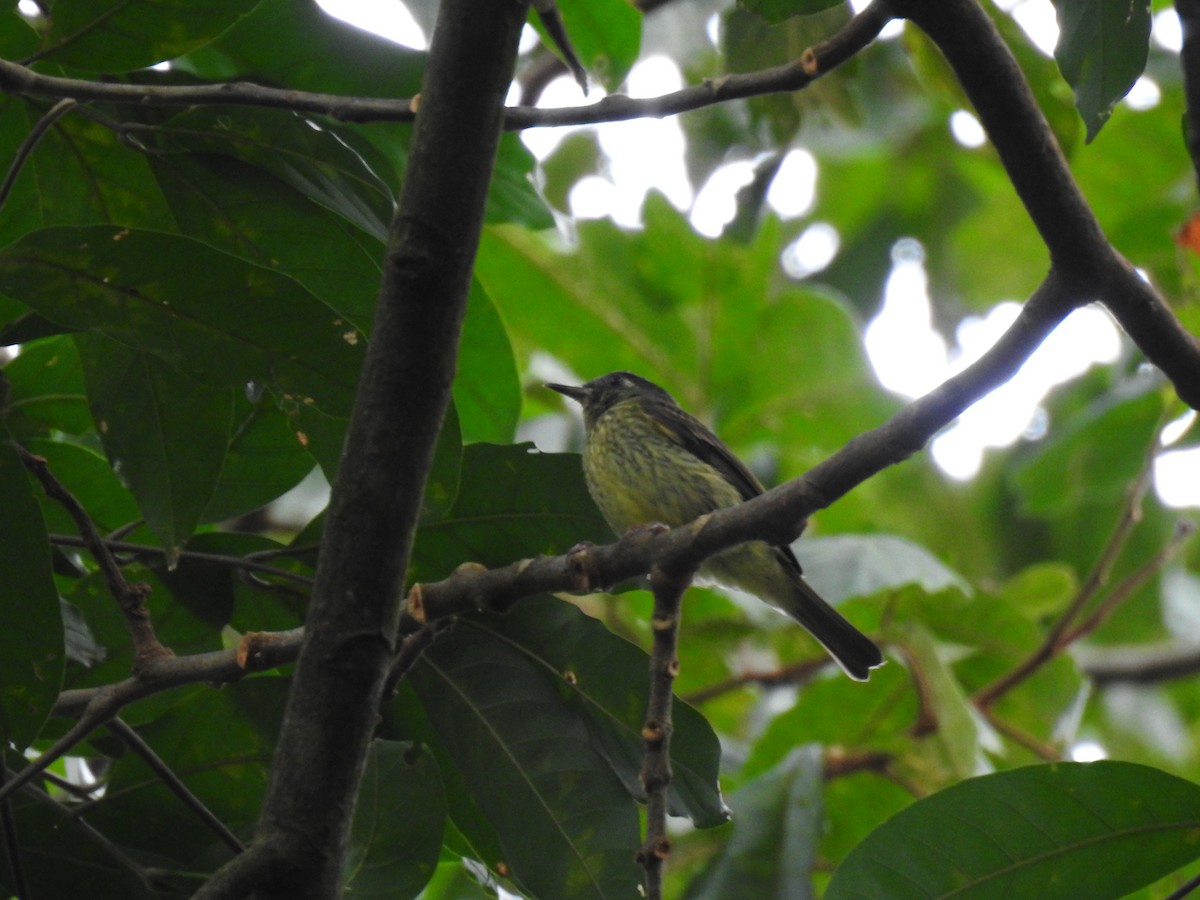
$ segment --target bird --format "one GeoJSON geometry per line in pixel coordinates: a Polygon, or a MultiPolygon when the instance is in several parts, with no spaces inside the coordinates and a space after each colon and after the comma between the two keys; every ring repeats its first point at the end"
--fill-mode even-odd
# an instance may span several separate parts
{"type": "MultiPolygon", "coordinates": [[[[684,410],[666,390],[642,376],[617,370],[577,386],[550,383],[545,386],[581,404],[584,423],[583,469],[588,490],[609,525],[618,536],[635,527],[658,523],[677,528],[718,509],[729,507],[764,493],[764,487],[739,458],[704,424],[684,410]]],[[[880,648],[825,601],[802,577],[802,570],[791,548],[754,541],[728,548],[708,559],[698,573],[719,583],[751,593],[803,625],[852,679],[863,681],[884,661],[880,648]]]]}

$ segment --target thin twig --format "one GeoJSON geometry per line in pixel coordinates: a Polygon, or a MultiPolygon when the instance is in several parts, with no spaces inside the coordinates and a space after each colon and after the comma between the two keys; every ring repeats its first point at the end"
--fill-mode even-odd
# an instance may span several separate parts
{"type": "Polygon", "coordinates": [[[1195,525],[1187,520],[1180,520],[1169,542],[1149,560],[1120,582],[1086,619],[1063,636],[1060,641],[1063,648],[1093,632],[1106,621],[1117,608],[1153,577],[1159,573],[1195,531],[1195,525]]]}
{"type": "Polygon", "coordinates": [[[695,705],[703,703],[748,685],[756,685],[768,688],[801,684],[810,680],[815,673],[827,667],[832,662],[828,656],[824,656],[788,665],[771,671],[755,671],[745,672],[693,692],[684,697],[685,702],[695,705]]]}
{"type": "Polygon", "coordinates": [[[690,581],[690,571],[680,575],[670,575],[657,566],[649,574],[655,600],[651,622],[653,646],[650,664],[650,689],[646,715],[642,731],[645,748],[641,780],[647,799],[647,820],[645,840],[637,858],[643,868],[647,900],[662,900],[662,865],[670,853],[671,845],[666,833],[667,795],[671,780],[670,741],[672,730],[672,687],[678,672],[677,645],[682,597],[690,581]]]}
{"type": "Polygon", "coordinates": [[[99,565],[110,593],[117,601],[124,615],[134,648],[134,671],[138,671],[157,660],[174,654],[157,639],[144,602],[151,589],[144,583],[129,583],[84,507],[50,471],[45,458],[32,454],[19,445],[14,445],[25,467],[39,479],[47,495],[63,506],[75,522],[85,546],[99,565]]]}
{"type": "Polygon", "coordinates": [[[1170,893],[1164,900],[1182,900],[1198,888],[1200,888],[1200,873],[1190,879],[1178,888],[1170,893]]]}
{"type": "Polygon", "coordinates": [[[0,184],[0,209],[3,209],[21,171],[39,142],[54,124],[77,105],[73,98],[65,98],[60,100],[40,118],[18,148],[4,180],[0,184]]]}
{"type": "MultiPolygon", "coordinates": [[[[254,552],[242,557],[200,551],[182,550],[178,552],[177,560],[214,563],[246,571],[269,575],[311,587],[314,579],[310,577],[256,561],[269,555],[282,556],[297,554],[296,550],[289,548],[280,548],[276,550],[254,552]]],[[[167,551],[160,547],[103,538],[103,542],[111,551],[159,559],[164,565],[167,561],[167,551]]],[[[51,545],[77,547],[88,547],[84,539],[70,535],[50,534],[49,538],[51,545]]]]}
{"type": "Polygon", "coordinates": [[[977,693],[973,699],[977,708],[984,711],[1007,693],[1025,680],[1072,642],[1064,638],[1075,622],[1107,582],[1113,566],[1123,550],[1134,527],[1141,520],[1141,505],[1150,483],[1162,425],[1161,422],[1144,451],[1141,469],[1126,491],[1125,500],[1111,534],[1088,576],[1064,611],[1057,619],[1038,647],[1023,661],[977,693]]]}
{"type": "Polygon", "coordinates": [[[1043,742],[996,715],[993,710],[984,708],[981,712],[987,722],[999,732],[1011,740],[1027,749],[1040,758],[1050,762],[1060,761],[1062,757],[1061,751],[1052,745],[1043,742]]]}
{"type": "Polygon", "coordinates": [[[244,851],[244,844],[186,785],[143,739],[137,732],[117,716],[107,722],[107,727],[123,744],[144,761],[166,786],[174,794],[227,846],[235,852],[244,851]]]}
{"type": "Polygon", "coordinates": [[[451,618],[441,620],[424,626],[417,631],[406,636],[402,641],[386,680],[382,696],[385,703],[393,698],[400,682],[404,679],[423,653],[430,647],[439,636],[450,628],[456,620],[451,618]]]}

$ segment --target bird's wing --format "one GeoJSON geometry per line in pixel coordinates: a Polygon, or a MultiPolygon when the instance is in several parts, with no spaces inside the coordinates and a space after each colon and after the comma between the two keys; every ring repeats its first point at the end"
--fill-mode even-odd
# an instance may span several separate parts
{"type": "Polygon", "coordinates": [[[690,414],[674,404],[656,404],[654,411],[657,420],[663,427],[668,436],[682,447],[715,468],[728,481],[735,487],[743,500],[748,500],[764,492],[763,486],[744,464],[730,451],[710,429],[690,414]]]}
{"type": "MultiPolygon", "coordinates": [[[[708,427],[681,408],[673,404],[656,405],[657,421],[672,440],[718,470],[738,491],[744,501],[764,493],[763,486],[748,468],[708,427]]],[[[785,545],[774,548],[779,561],[798,578],[802,573],[801,568],[790,547],[785,545]]]]}

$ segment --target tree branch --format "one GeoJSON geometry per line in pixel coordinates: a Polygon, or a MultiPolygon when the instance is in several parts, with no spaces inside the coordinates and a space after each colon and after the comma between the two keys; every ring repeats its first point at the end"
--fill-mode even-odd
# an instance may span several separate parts
{"type": "Polygon", "coordinates": [[[1072,176],[1051,129],[1035,101],[1026,79],[984,9],[974,0],[891,0],[895,13],[909,19],[924,30],[944,54],[971,101],[1018,194],[1051,255],[1053,268],[1059,272],[1075,306],[1100,299],[1147,357],[1171,379],[1181,399],[1200,410],[1200,344],[1182,326],[1160,296],[1110,244],[1072,176]]]}
{"type": "Polygon", "coordinates": [[[179,686],[198,683],[221,684],[237,681],[250,672],[267,670],[292,661],[297,657],[303,636],[303,628],[286,632],[246,634],[238,648],[184,657],[162,657],[151,662],[128,680],[96,688],[67,690],[59,695],[51,714],[80,720],[72,728],[0,789],[0,801],[30,782],[55,761],[68,753],[96,728],[112,719],[122,708],[139,699],[179,686]]]}
{"type": "MultiPolygon", "coordinates": [[[[806,50],[798,61],[756,72],[726,75],[658,97],[634,99],[615,93],[593,105],[547,109],[517,106],[505,109],[504,128],[508,130],[597,123],[647,117],[663,117],[728,101],[766,94],[800,90],[869,45],[892,17],[884,1],[876,0],[830,39],[806,50]]],[[[241,82],[187,86],[104,83],[45,75],[10,61],[0,60],[0,93],[144,106],[190,106],[221,105],[271,108],[324,116],[347,122],[412,121],[415,117],[414,98],[380,99],[291,90],[241,82]]]]}
{"type": "MultiPolygon", "coordinates": [[[[250,884],[262,898],[325,898],[338,895],[352,811],[385,680],[395,649],[398,604],[425,482],[450,394],[462,320],[502,123],[504,98],[511,81],[527,3],[478,4],[469,0],[443,0],[434,31],[405,183],[389,236],[372,335],[325,524],[305,639],[292,681],[257,834],[235,870],[270,871],[270,880],[239,882],[238,891],[250,884]]],[[[222,872],[197,897],[220,896],[222,872]]]]}
{"type": "Polygon", "coordinates": [[[1078,647],[1073,652],[1081,669],[1098,688],[1121,683],[1150,684],[1191,676],[1200,671],[1200,644],[1171,642],[1157,645],[1107,646],[1100,648],[1078,647]]]}

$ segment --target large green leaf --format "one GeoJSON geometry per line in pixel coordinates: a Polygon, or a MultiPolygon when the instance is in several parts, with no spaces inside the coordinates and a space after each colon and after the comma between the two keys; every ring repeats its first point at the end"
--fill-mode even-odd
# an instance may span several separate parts
{"type": "Polygon", "coordinates": [[[1145,69],[1151,25],[1150,0],[1055,0],[1060,36],[1055,51],[1055,57],[1064,76],[1075,92],[1076,105],[1086,125],[1088,142],[1093,139],[1110,116],[1115,105],[1128,91],[1145,69]]]}
{"type": "MultiPolygon", "coordinates": [[[[20,171],[0,222],[0,243],[8,243],[35,229],[46,225],[108,224],[174,231],[174,221],[153,178],[145,156],[130,149],[112,129],[74,110],[56,121],[38,143],[26,164],[20,171]]],[[[50,106],[23,99],[7,99],[0,104],[0,145],[15,149],[50,106]]]]}
{"type": "Polygon", "coordinates": [[[16,452],[6,429],[0,424],[0,509],[5,510],[0,517],[0,613],[10,625],[0,630],[0,736],[6,749],[10,744],[22,751],[32,743],[50,712],[61,685],[65,660],[63,629],[58,597],[51,573],[51,556],[43,520],[28,475],[16,452]]]}
{"type": "Polygon", "coordinates": [[[383,243],[264,168],[229,154],[197,151],[164,154],[152,157],[152,167],[181,231],[212,246],[291,276],[365,333],[369,329],[380,278],[383,243]]]}
{"type": "Polygon", "coordinates": [[[427,651],[410,677],[439,743],[444,746],[481,813],[494,829],[505,855],[498,862],[531,896],[544,898],[632,896],[641,878],[633,857],[639,844],[638,815],[628,792],[596,746],[593,730],[574,704],[564,701],[573,688],[564,673],[469,618],[427,651]]]}
{"type": "Polygon", "coordinates": [[[251,13],[205,48],[180,61],[182,66],[211,79],[238,77],[266,81],[301,90],[387,98],[410,97],[418,92],[426,55],[331,17],[314,2],[297,3],[292,0],[261,0],[251,13]]]}
{"type": "Polygon", "coordinates": [[[363,158],[372,147],[354,147],[354,141],[334,122],[318,127],[311,121],[284,110],[200,107],[175,115],[162,126],[162,148],[166,151],[216,154],[240,160],[272,174],[294,190],[381,241],[386,235],[393,212],[393,191],[384,179],[388,165],[377,152],[371,160],[363,158]]]}
{"type": "Polygon", "coordinates": [[[1177,869],[1200,855],[1200,786],[1149,767],[1106,760],[1091,764],[1067,763],[1028,767],[967,780],[912,805],[875,831],[841,864],[826,893],[828,900],[852,898],[1011,898],[1118,898],[1177,869]]]}
{"type": "Polygon", "coordinates": [[[531,452],[530,445],[504,446],[474,443],[464,448],[457,498],[448,513],[418,529],[410,566],[410,578],[421,582],[443,577],[468,560],[490,566],[503,565],[533,555],[562,553],[581,540],[611,541],[611,531],[588,496],[578,456],[570,454],[546,454],[531,452]]]}
{"type": "Polygon", "coordinates": [[[73,0],[52,4],[39,55],[76,68],[97,72],[122,72],[147,67],[195,49],[218,35],[255,6],[258,0],[207,0],[202,4],[181,0],[125,0],[115,3],[105,0],[73,0]]]}
{"type": "Polygon", "coordinates": [[[376,740],[371,744],[355,807],[343,882],[346,898],[386,898],[415,896],[429,880],[437,866],[446,811],[445,800],[438,777],[436,764],[428,749],[404,743],[376,740]]]}
{"type": "MultiPolygon", "coordinates": [[[[506,616],[471,621],[483,640],[500,640],[524,655],[532,664],[567,681],[573,689],[567,696],[568,702],[586,722],[596,750],[621,779],[630,795],[644,799],[639,775],[645,748],[641,734],[649,688],[649,661],[644,651],[607,631],[601,623],[581,613],[574,605],[550,598],[534,598],[522,602],[506,616]]],[[[714,827],[729,818],[717,782],[720,748],[709,725],[691,706],[677,700],[673,706],[672,779],[669,795],[671,814],[690,817],[699,827],[714,827]]]]}
{"type": "Polygon", "coordinates": [[[687,900],[721,900],[732,897],[809,898],[813,896],[811,878],[822,830],[823,759],[821,746],[810,744],[796,748],[776,767],[744,785],[729,798],[734,817],[732,835],[718,857],[686,893],[687,900]]]}
{"type": "Polygon", "coordinates": [[[89,403],[110,463],[130,486],[148,526],[171,553],[177,553],[194,530],[210,500],[223,466],[230,437],[233,402],[230,389],[204,387],[149,352],[135,351],[102,335],[84,334],[75,336],[87,380],[89,403]]]}
{"type": "Polygon", "coordinates": [[[249,382],[260,382],[294,398],[296,402],[341,415],[349,411],[364,349],[361,334],[290,278],[219,252],[199,242],[173,235],[96,226],[88,228],[51,228],[32,234],[0,253],[0,288],[65,327],[98,332],[138,350],[155,355],[197,380],[211,385],[242,388],[249,382]]]}

